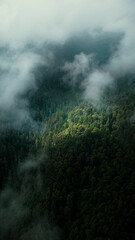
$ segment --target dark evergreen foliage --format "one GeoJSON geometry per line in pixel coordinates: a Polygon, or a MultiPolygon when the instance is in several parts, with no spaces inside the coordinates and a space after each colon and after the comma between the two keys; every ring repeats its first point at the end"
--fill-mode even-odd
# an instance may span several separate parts
{"type": "MultiPolygon", "coordinates": [[[[51,81],[47,83],[41,80],[39,88],[35,93],[28,94],[31,108],[31,113],[35,119],[42,123],[42,128],[37,132],[35,128],[28,129],[24,126],[18,130],[9,130],[1,132],[0,139],[1,189],[3,189],[7,183],[13,188],[16,193],[20,193],[25,182],[28,190],[22,201],[24,206],[30,209],[28,214],[21,220],[21,228],[18,223],[4,239],[15,239],[19,240],[27,238],[20,237],[23,229],[26,233],[38,214],[43,217],[47,217],[50,223],[57,226],[61,229],[61,239],[66,240],[134,240],[135,238],[135,134],[134,108],[135,104],[135,88],[133,80],[131,81],[122,79],[116,82],[116,87],[112,90],[107,89],[101,106],[88,102],[84,102],[78,98],[80,91],[75,89],[67,88],[59,82],[59,76],[51,76],[51,81]],[[32,156],[38,162],[41,149],[45,153],[40,163],[37,168],[31,168],[26,179],[25,172],[18,172],[18,166],[27,158],[32,156]],[[40,188],[37,183],[39,174],[40,174],[40,188]]],[[[0,239],[4,240],[1,235],[0,239]]]]}

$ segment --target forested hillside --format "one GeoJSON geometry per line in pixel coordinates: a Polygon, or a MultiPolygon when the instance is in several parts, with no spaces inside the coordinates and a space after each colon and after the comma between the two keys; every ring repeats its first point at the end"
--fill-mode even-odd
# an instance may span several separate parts
{"type": "Polygon", "coordinates": [[[135,240],[135,0],[33,0],[0,0],[0,240],[135,240]]]}
{"type": "Polygon", "coordinates": [[[21,128],[10,129],[8,121],[2,132],[2,127],[4,123],[1,123],[0,144],[1,182],[1,193],[0,206],[1,210],[0,219],[2,223],[0,229],[1,232],[0,239],[5,240],[22,240],[31,239],[38,240],[42,239],[83,240],[130,240],[135,239],[135,231],[134,227],[135,223],[135,118],[134,114],[135,108],[135,87],[134,80],[129,77],[115,81],[113,89],[107,88],[100,102],[84,101],[81,96],[81,88],[76,88],[68,87],[60,81],[61,77],[60,72],[58,75],[50,76],[48,82],[40,81],[38,88],[35,92],[29,92],[27,96],[30,103],[30,110],[34,120],[32,124],[26,121],[21,128]]]}

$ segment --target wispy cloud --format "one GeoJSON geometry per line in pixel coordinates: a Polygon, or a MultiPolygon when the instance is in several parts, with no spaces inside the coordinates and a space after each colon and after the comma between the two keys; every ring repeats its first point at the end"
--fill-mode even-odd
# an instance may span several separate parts
{"type": "MultiPolygon", "coordinates": [[[[33,51],[29,52],[27,51],[23,52],[22,49],[25,49],[25,45],[32,44],[36,47],[43,48],[45,42],[53,44],[57,43],[62,44],[76,33],[86,32],[94,35],[96,39],[101,32],[108,33],[106,32],[123,33],[123,37],[119,44],[116,51],[111,57],[107,64],[101,68],[96,68],[92,73],[86,74],[85,78],[87,79],[88,87],[86,90],[86,94],[93,92],[89,89],[94,89],[96,95],[101,92],[100,90],[105,86],[111,82],[113,78],[117,78],[126,74],[135,72],[135,47],[134,43],[135,35],[134,27],[135,17],[135,2],[132,0],[94,0],[96,1],[84,0],[75,1],[67,0],[63,1],[45,0],[47,1],[39,0],[38,2],[35,0],[6,0],[0,2],[0,45],[3,49],[6,45],[10,50],[13,49],[11,57],[1,55],[0,64],[1,73],[0,80],[0,86],[1,98],[0,109],[3,109],[9,113],[9,109],[14,109],[19,105],[18,109],[27,103],[19,100],[18,96],[26,92],[29,87],[34,87],[34,77],[32,71],[41,61],[40,57],[33,51]],[[99,86],[100,91],[96,86],[99,86]]],[[[74,63],[66,63],[64,67],[68,72],[67,79],[72,78],[73,83],[75,83],[80,74],[85,75],[85,71],[88,72],[88,61],[90,61],[91,56],[87,57],[81,52],[80,56],[75,56],[74,63]]],[[[20,111],[18,115],[21,115],[20,111]]]]}
{"type": "Polygon", "coordinates": [[[62,69],[65,73],[63,80],[66,82],[68,81],[69,84],[73,86],[77,86],[76,85],[81,79],[86,77],[92,67],[93,63],[93,56],[92,54],[86,55],[83,53],[78,54],[80,55],[75,55],[73,62],[66,62],[62,68],[62,69]]]}
{"type": "Polygon", "coordinates": [[[60,235],[58,227],[51,225],[45,215],[41,213],[41,208],[40,211],[38,206],[40,201],[42,201],[42,193],[46,194],[44,190],[41,171],[40,170],[41,165],[45,160],[45,156],[42,152],[35,157],[31,156],[31,158],[26,159],[22,164],[18,166],[18,171],[17,173],[19,177],[20,185],[20,189],[16,190],[9,186],[5,187],[1,193],[0,198],[0,222],[2,223],[0,226],[0,239],[3,240],[11,238],[15,240],[23,240],[21,239],[30,240],[58,240],[60,235]],[[38,197],[38,202],[34,207],[38,209],[32,211],[32,206],[37,200],[38,197]]]}

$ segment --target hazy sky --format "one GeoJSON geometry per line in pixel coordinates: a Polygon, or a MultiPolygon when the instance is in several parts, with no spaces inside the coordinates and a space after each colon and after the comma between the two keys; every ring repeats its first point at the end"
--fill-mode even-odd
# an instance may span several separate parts
{"type": "Polygon", "coordinates": [[[75,1],[67,0],[2,0],[0,2],[0,47],[8,46],[10,55],[3,53],[0,57],[0,69],[2,74],[0,76],[0,109],[8,111],[11,105],[17,109],[18,96],[26,91],[27,87],[33,87],[33,79],[32,72],[36,65],[44,61],[41,56],[31,51],[26,50],[25,46],[29,43],[33,43],[35,47],[40,47],[41,48],[44,42],[62,44],[76,33],[83,33],[84,31],[98,38],[98,35],[103,32],[123,33],[123,37],[117,49],[110,58],[107,64],[103,66],[99,69],[95,68],[92,73],[88,71],[87,65],[90,57],[80,52],[80,57],[74,57],[74,61],[70,63],[66,62],[64,66],[68,72],[68,76],[72,76],[76,79],[75,75],[77,68],[75,65],[77,62],[77,58],[84,62],[83,63],[81,71],[84,72],[87,68],[87,74],[84,74],[86,85],[86,93],[87,97],[94,98],[99,95],[104,86],[113,82],[114,78],[122,76],[127,73],[135,73],[135,46],[134,42],[135,36],[135,30],[134,26],[135,20],[135,1],[131,0],[77,0],[75,1]]]}
{"type": "Polygon", "coordinates": [[[133,31],[133,25],[135,4],[134,1],[128,0],[76,0],[78,1],[68,0],[63,1],[61,0],[3,0],[0,4],[0,29],[1,43],[3,44],[7,43],[16,46],[23,44],[29,41],[33,41],[39,43],[46,41],[63,41],[76,32],[86,30],[92,32],[98,29],[102,29],[104,31],[120,31],[129,32],[133,31]]]}

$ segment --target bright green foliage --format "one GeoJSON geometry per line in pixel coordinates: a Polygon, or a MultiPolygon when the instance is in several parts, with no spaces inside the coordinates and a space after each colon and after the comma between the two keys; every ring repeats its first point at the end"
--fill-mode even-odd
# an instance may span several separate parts
{"type": "Polygon", "coordinates": [[[32,216],[37,213],[47,217],[51,223],[60,227],[62,234],[61,239],[66,240],[135,240],[135,142],[135,124],[132,115],[134,114],[135,98],[134,96],[135,90],[134,84],[128,88],[128,81],[124,83],[119,82],[117,89],[111,92],[107,91],[101,106],[79,100],[77,96],[71,90],[63,92],[62,86],[57,85],[55,92],[52,86],[45,95],[44,90],[39,90],[31,98],[31,110],[35,118],[43,123],[43,127],[38,133],[31,129],[29,130],[24,128],[18,131],[9,131],[2,133],[0,139],[1,143],[0,156],[2,169],[1,174],[1,187],[8,180],[11,186],[19,193],[24,176],[18,173],[17,167],[24,158],[33,154],[37,160],[39,156],[37,152],[42,149],[46,152],[44,159],[36,170],[31,170],[28,179],[31,183],[27,182],[29,188],[29,192],[24,198],[24,205],[31,209],[31,214],[24,223],[23,228],[27,230],[27,225],[32,224],[32,216]],[[37,184],[37,177],[40,172],[40,188],[37,184]]]}

